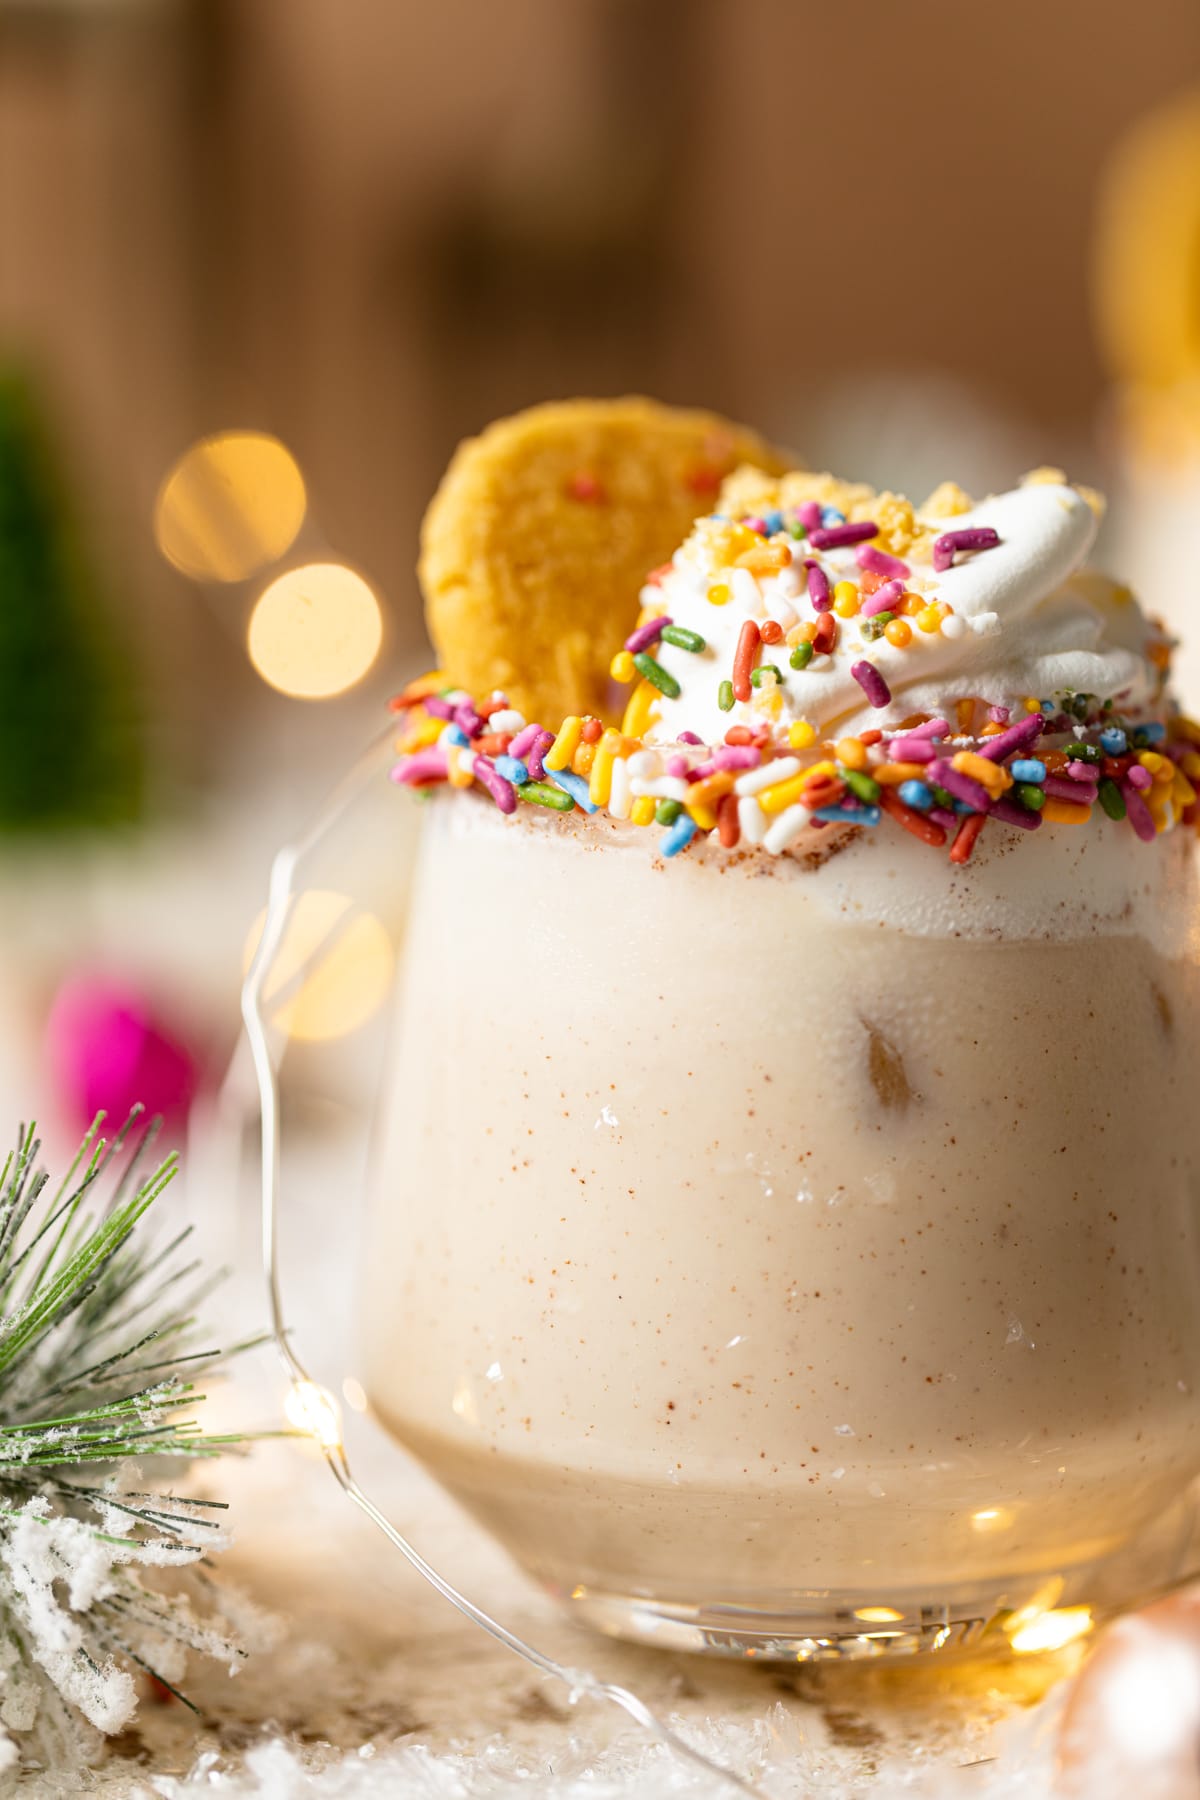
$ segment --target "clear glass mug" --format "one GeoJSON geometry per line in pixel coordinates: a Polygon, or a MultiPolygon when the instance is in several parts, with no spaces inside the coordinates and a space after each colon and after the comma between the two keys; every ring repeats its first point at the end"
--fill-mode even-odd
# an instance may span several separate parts
{"type": "Polygon", "coordinates": [[[381,1418],[534,1576],[599,1629],[678,1647],[781,1657],[873,1655],[999,1643],[1050,1607],[1122,1604],[1178,1573],[1200,1454],[1200,1111],[1188,1099],[1198,1032],[1191,833],[1177,832],[1149,847],[1067,830],[1001,847],[957,872],[909,840],[868,839],[823,862],[696,851],[665,866],[636,827],[605,819],[503,818],[478,797],[441,794],[427,808],[373,1183],[364,1292],[368,1391],[381,1418]]]}

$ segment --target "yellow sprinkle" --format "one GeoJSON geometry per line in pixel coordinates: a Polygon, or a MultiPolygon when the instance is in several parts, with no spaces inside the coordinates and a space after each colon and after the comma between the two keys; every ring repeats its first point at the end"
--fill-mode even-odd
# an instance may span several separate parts
{"type": "Polygon", "coordinates": [[[629,683],[635,678],[636,672],[632,654],[628,650],[622,649],[614,655],[610,664],[610,676],[616,681],[624,685],[629,683]]]}
{"type": "Polygon", "coordinates": [[[585,740],[580,743],[576,750],[572,759],[571,766],[573,772],[585,777],[590,776],[596,753],[596,745],[585,740]]]}
{"type": "Polygon", "coordinates": [[[716,583],[707,590],[707,599],[712,605],[721,606],[727,604],[731,597],[731,589],[726,583],[716,583]]]}
{"type": "Polygon", "coordinates": [[[644,680],[634,689],[626,708],[621,727],[622,735],[643,739],[652,718],[652,711],[659,697],[659,693],[652,683],[644,680]]]}
{"type": "Polygon", "coordinates": [[[774,545],[766,544],[761,542],[737,556],[736,567],[747,569],[754,575],[771,575],[788,566],[791,561],[791,550],[786,544],[774,545]]]}
{"type": "Polygon", "coordinates": [[[781,713],[783,696],[774,681],[770,680],[757,690],[752,697],[755,711],[768,718],[778,719],[781,713]]]}
{"type": "Polygon", "coordinates": [[[415,722],[402,740],[403,752],[408,753],[414,750],[426,747],[435,742],[445,728],[446,721],[436,718],[426,718],[415,722]]]}
{"type": "Polygon", "coordinates": [[[687,812],[701,830],[710,831],[716,827],[717,820],[715,811],[697,802],[692,791],[685,806],[687,812]]]}
{"type": "Polygon", "coordinates": [[[816,623],[812,621],[804,621],[788,630],[785,636],[785,642],[788,646],[794,648],[799,642],[812,642],[815,637],[817,628],[816,623]]]}
{"type": "Polygon", "coordinates": [[[1200,753],[1194,750],[1188,750],[1183,755],[1179,766],[1187,777],[1194,781],[1200,778],[1200,753]]]}
{"type": "Polygon", "coordinates": [[[589,797],[594,804],[601,807],[607,806],[611,792],[614,755],[621,736],[614,730],[610,729],[605,732],[596,748],[590,772],[589,797]]]}
{"type": "Polygon", "coordinates": [[[1147,750],[1140,753],[1139,758],[1140,763],[1152,776],[1155,782],[1167,783],[1173,779],[1174,765],[1169,759],[1156,752],[1147,750]]]}
{"type": "Polygon", "coordinates": [[[836,757],[845,767],[855,771],[864,770],[867,764],[867,752],[865,747],[857,737],[848,737],[837,740],[834,747],[836,757]]]}
{"type": "Polygon", "coordinates": [[[1180,809],[1194,804],[1196,800],[1196,790],[1181,768],[1176,770],[1173,779],[1171,798],[1180,809]]]}
{"type": "Polygon", "coordinates": [[[781,813],[788,806],[800,799],[802,791],[812,776],[812,770],[806,770],[791,778],[759,792],[756,797],[763,812],[769,815],[781,813]]]}
{"type": "Polygon", "coordinates": [[[1027,696],[1022,699],[1021,703],[1027,713],[1035,713],[1041,710],[1041,706],[1040,701],[1035,697],[1031,696],[1027,696]]]}
{"type": "Polygon", "coordinates": [[[570,715],[564,721],[552,747],[544,756],[543,765],[546,769],[561,771],[567,768],[581,739],[582,719],[575,715],[570,715]]]}
{"type": "Polygon", "coordinates": [[[643,795],[636,798],[633,803],[630,815],[632,822],[638,826],[648,826],[654,819],[656,808],[656,802],[653,796],[643,795]]]}
{"type": "Polygon", "coordinates": [[[911,779],[926,780],[926,770],[923,764],[904,762],[888,762],[874,767],[871,772],[876,781],[884,786],[898,785],[902,782],[911,779]]]}
{"type": "Polygon", "coordinates": [[[852,618],[859,612],[860,600],[859,589],[853,582],[846,580],[836,582],[833,591],[833,609],[840,618],[852,618]]]}
{"type": "Polygon", "coordinates": [[[457,747],[452,747],[448,756],[448,780],[452,787],[463,789],[470,787],[474,779],[472,767],[473,753],[457,747]]]}
{"type": "Polygon", "coordinates": [[[1082,805],[1048,797],[1041,809],[1040,816],[1051,823],[1078,824],[1086,823],[1090,818],[1092,810],[1090,805],[1082,805]]]}
{"type": "Polygon", "coordinates": [[[953,756],[951,765],[956,771],[976,781],[985,788],[992,799],[998,799],[1012,784],[1012,775],[997,763],[971,752],[962,751],[953,756]]]}
{"type": "Polygon", "coordinates": [[[965,734],[970,731],[974,715],[974,701],[970,699],[959,699],[955,704],[956,719],[960,733],[965,734]]]}
{"type": "Polygon", "coordinates": [[[936,605],[923,607],[916,617],[917,626],[924,634],[935,634],[939,629],[941,621],[941,613],[936,605]]]}
{"type": "MultiPolygon", "coordinates": [[[[816,737],[815,728],[806,720],[796,720],[790,725],[788,731],[788,746],[794,750],[801,750],[809,748],[815,741],[816,737]]],[[[1196,759],[1200,764],[1200,756],[1196,759]]]]}

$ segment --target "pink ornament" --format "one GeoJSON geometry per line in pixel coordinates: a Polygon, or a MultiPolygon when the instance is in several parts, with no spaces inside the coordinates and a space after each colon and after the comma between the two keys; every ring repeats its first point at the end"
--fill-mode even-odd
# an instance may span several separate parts
{"type": "Polygon", "coordinates": [[[131,985],[104,976],[85,974],[67,978],[54,1000],[46,1027],[46,1052],[54,1093],[72,1127],[86,1125],[99,1109],[107,1112],[110,1124],[122,1122],[134,1104],[140,1102],[150,1116],[161,1115],[167,1127],[182,1128],[196,1090],[197,1070],[193,1056],[155,1016],[144,995],[131,985]]]}

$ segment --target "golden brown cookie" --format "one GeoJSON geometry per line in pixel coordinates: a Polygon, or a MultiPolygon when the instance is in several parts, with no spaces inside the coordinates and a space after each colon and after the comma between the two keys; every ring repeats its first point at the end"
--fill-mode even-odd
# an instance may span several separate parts
{"type": "Polygon", "coordinates": [[[555,727],[567,713],[606,712],[611,654],[636,621],[639,591],[648,572],[671,556],[698,516],[713,509],[723,478],[747,461],[779,474],[789,464],[752,432],[709,413],[671,408],[640,398],[547,403],[495,423],[458,449],[424,518],[419,572],[431,636],[446,674],[476,695],[500,688],[528,715],[555,727]]]}

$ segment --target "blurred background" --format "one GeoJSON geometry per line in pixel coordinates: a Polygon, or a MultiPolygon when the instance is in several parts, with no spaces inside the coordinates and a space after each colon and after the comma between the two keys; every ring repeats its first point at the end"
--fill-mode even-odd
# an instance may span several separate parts
{"type": "MultiPolygon", "coordinates": [[[[936,0],[826,8],[796,0],[242,0],[0,0],[0,1073],[13,1115],[36,1105],[71,1129],[90,1105],[138,1092],[182,1119],[195,1096],[211,1106],[234,1043],[238,976],[274,848],[379,724],[383,697],[427,655],[413,570],[419,518],[455,442],[497,414],[549,396],[640,391],[747,419],[815,464],[922,494],[947,475],[981,491],[1049,462],[1115,493],[1111,554],[1177,616],[1200,534],[1200,12],[1192,0],[967,6],[936,0]]],[[[413,813],[389,790],[354,815],[304,930],[336,939],[340,962],[292,1013],[294,1106],[358,1108],[377,1062],[413,813]]]]}

